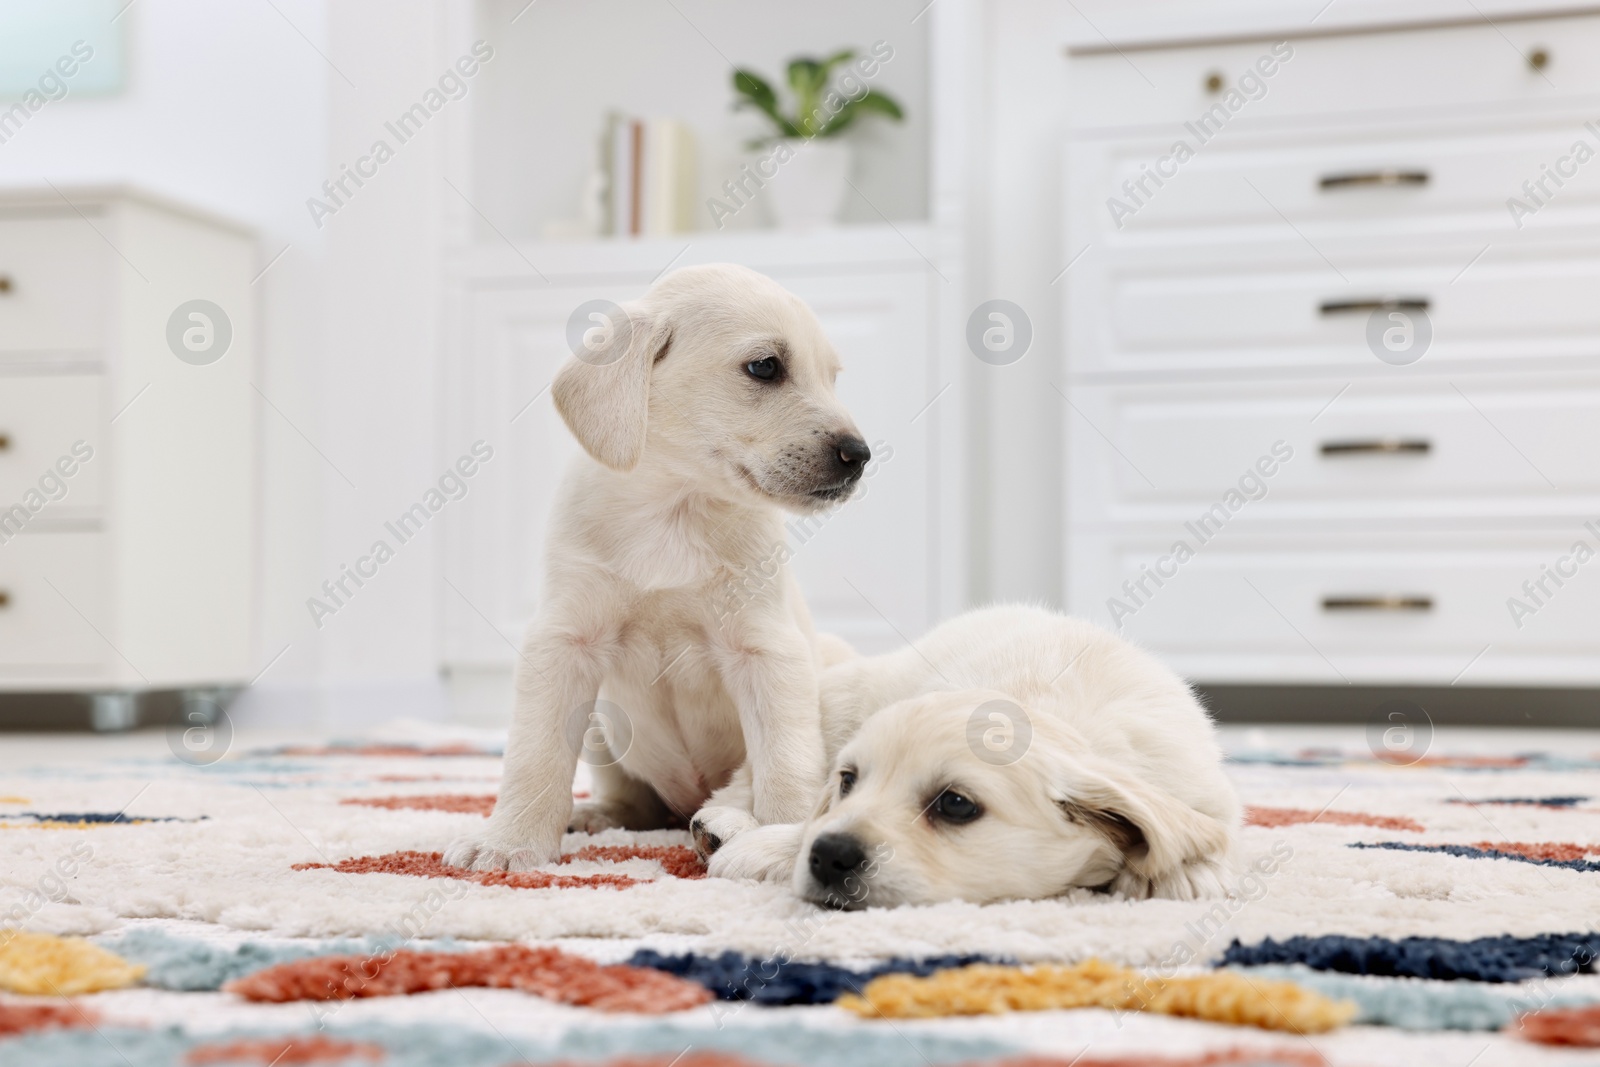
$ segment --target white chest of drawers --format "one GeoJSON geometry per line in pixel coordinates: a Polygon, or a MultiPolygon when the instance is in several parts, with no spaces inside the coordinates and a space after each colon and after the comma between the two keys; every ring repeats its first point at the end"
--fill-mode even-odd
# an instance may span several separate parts
{"type": "Polygon", "coordinates": [[[1067,256],[1083,258],[1066,278],[1069,605],[1152,647],[1190,676],[1204,682],[1600,685],[1600,16],[1574,15],[1297,36],[1140,48],[1083,47],[1069,58],[1078,117],[1066,150],[1067,256]],[[1395,353],[1382,339],[1389,327],[1394,345],[1429,336],[1427,348],[1395,353]]]}
{"type": "Polygon", "coordinates": [[[96,695],[95,721],[104,727],[130,724],[136,694],[161,690],[213,695],[248,682],[251,670],[255,591],[255,324],[253,304],[254,239],[236,226],[153,198],[118,190],[65,188],[0,193],[0,692],[81,692],[96,695]]]}

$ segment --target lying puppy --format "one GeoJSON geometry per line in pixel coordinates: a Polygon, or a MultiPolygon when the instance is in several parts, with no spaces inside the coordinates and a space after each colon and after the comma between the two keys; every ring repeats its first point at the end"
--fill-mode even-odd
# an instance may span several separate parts
{"type": "Polygon", "coordinates": [[[1184,682],[1141,649],[1091,624],[1031,608],[999,607],[966,614],[940,626],[911,648],[834,665],[821,676],[821,702],[832,775],[806,824],[753,828],[724,841],[709,861],[712,875],[788,880],[804,899],[847,909],[961,899],[976,902],[1053,897],[1072,887],[1104,888],[1134,897],[1192,898],[1225,894],[1233,868],[1230,854],[1241,807],[1222,766],[1210,719],[1184,682]]]}
{"type": "Polygon", "coordinates": [[[808,307],[768,278],[738,266],[687,267],[666,277],[597,338],[601,344],[564,364],[551,386],[555,405],[585,450],[565,475],[552,518],[539,616],[528,631],[517,671],[517,697],[498,802],[483,834],[452,843],[444,862],[482,870],[524,870],[557,860],[563,831],[679,826],[743,765],[739,800],[752,823],[803,820],[825,773],[824,750],[818,712],[816,642],[803,599],[788,570],[774,568],[774,549],[785,541],[780,508],[804,513],[833,505],[852,494],[871,453],[833,392],[839,357],[808,307]],[[594,771],[596,798],[574,811],[570,788],[581,745],[594,771]],[[756,572],[765,580],[746,584],[738,611],[728,611],[725,592],[735,576],[756,572]]]}

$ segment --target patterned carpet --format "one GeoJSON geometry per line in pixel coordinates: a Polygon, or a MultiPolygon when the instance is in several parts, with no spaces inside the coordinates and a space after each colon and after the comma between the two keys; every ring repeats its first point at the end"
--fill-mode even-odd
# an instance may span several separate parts
{"type": "Polygon", "coordinates": [[[480,876],[441,865],[444,844],[489,812],[500,766],[494,742],[413,728],[367,742],[245,747],[207,764],[140,747],[0,742],[0,1063],[57,1067],[181,1064],[499,1065],[560,1062],[697,1067],[804,1065],[1314,1065],[1600,1063],[1600,733],[1436,734],[1427,755],[1377,759],[1357,729],[1311,741],[1291,730],[1230,731],[1231,772],[1249,809],[1242,875],[1227,901],[1125,901],[1085,891],[1052,901],[831,913],[797,901],[783,888],[706,879],[684,833],[568,835],[561,864],[531,874],[480,876]]]}

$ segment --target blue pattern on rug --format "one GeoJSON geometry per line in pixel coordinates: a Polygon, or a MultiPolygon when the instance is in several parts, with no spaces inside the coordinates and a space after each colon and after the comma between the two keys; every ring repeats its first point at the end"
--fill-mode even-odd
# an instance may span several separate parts
{"type": "Polygon", "coordinates": [[[833,964],[801,962],[776,955],[762,958],[729,951],[715,956],[692,954],[669,955],[643,948],[628,959],[630,965],[661,970],[703,985],[723,1000],[749,1001],[767,1006],[830,1004],[846,992],[859,992],[866,983],[884,974],[903,973],[924,977],[936,971],[981,963],[1015,964],[1014,959],[977,955],[945,956],[917,960],[896,958],[860,971],[833,964]]]}
{"type": "Polygon", "coordinates": [[[136,928],[123,933],[92,938],[100,946],[148,969],[141,983],[146,986],[177,991],[216,991],[226,983],[274,965],[318,956],[341,955],[380,956],[403,947],[429,951],[460,951],[471,947],[450,939],[408,942],[397,938],[370,938],[307,942],[245,942],[234,945],[174,936],[159,929],[136,928]]]}
{"type": "Polygon", "coordinates": [[[679,1055],[689,1048],[727,1052],[783,1067],[922,1067],[990,1060],[1020,1052],[1016,1047],[984,1039],[962,1039],[896,1030],[853,1029],[838,1032],[794,1025],[718,1027],[653,1024],[578,1030],[552,1044],[514,1032],[506,1034],[443,1024],[402,1027],[367,1023],[313,1030],[296,1028],[235,1030],[189,1034],[174,1026],[155,1031],[104,1025],[95,1030],[46,1031],[0,1042],[8,1062],[37,1067],[166,1067],[183,1063],[188,1052],[197,1046],[259,1038],[292,1040],[297,1034],[371,1043],[385,1047],[384,1067],[502,1067],[506,1064],[608,1059],[628,1055],[679,1055]]]}
{"type": "Polygon", "coordinates": [[[1478,799],[1458,798],[1447,798],[1445,802],[1453,804],[1478,805],[1530,806],[1552,808],[1570,808],[1580,803],[1587,802],[1593,798],[1585,796],[1552,796],[1550,797],[1505,797],[1478,799]]]}
{"type": "Polygon", "coordinates": [[[1492,859],[1505,859],[1534,865],[1563,868],[1587,873],[1600,871],[1600,863],[1586,860],[1560,860],[1529,857],[1518,853],[1460,845],[1427,845],[1399,842],[1373,842],[1369,843],[1352,843],[1348,847],[1359,849],[1385,849],[1446,854],[1465,858],[1492,859]]]}
{"type": "Polygon", "coordinates": [[[1492,986],[1458,981],[1442,982],[1419,979],[1348,975],[1335,972],[1315,971],[1301,965],[1228,968],[1252,978],[1275,981],[1288,981],[1329,997],[1356,1003],[1361,1008],[1356,1023],[1418,1031],[1442,1030],[1497,1031],[1513,1023],[1522,1013],[1551,1008],[1580,1007],[1600,1003],[1595,997],[1578,994],[1553,995],[1545,989],[1516,986],[1492,986]]]}
{"type": "Polygon", "coordinates": [[[1335,935],[1312,937],[1297,936],[1278,941],[1271,938],[1247,947],[1236,939],[1223,954],[1220,966],[1257,966],[1271,964],[1302,964],[1314,970],[1362,974],[1511,984],[1534,978],[1595,972],[1595,959],[1600,953],[1600,933],[1569,933],[1525,937],[1497,936],[1465,941],[1418,937],[1397,939],[1335,935]]]}
{"type": "Polygon", "coordinates": [[[26,811],[13,813],[0,813],[0,819],[28,818],[41,822],[80,823],[112,825],[117,824],[135,825],[145,823],[172,822],[191,822],[206,821],[210,816],[200,816],[195,818],[129,815],[124,812],[87,812],[45,813],[26,811]]]}

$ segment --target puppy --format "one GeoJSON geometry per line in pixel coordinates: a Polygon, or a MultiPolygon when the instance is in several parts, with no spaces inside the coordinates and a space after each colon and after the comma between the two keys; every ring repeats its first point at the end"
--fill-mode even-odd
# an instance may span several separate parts
{"type": "Polygon", "coordinates": [[[744,764],[736,802],[747,824],[803,820],[824,774],[824,749],[818,711],[816,641],[801,593],[774,553],[785,541],[780,508],[803,513],[835,505],[852,494],[871,453],[833,391],[840,360],[808,306],[769,279],[739,266],[713,265],[676,270],[592,337],[592,348],[564,364],[551,385],[554,404],[585,450],[565,475],[551,521],[540,610],[523,643],[501,790],[484,833],[451,844],[445,862],[481,870],[524,870],[557,860],[563,831],[679,826],[744,764]],[[597,796],[574,811],[570,788],[580,750],[593,768],[597,796]],[[731,609],[725,592],[738,575],[763,575],[743,584],[740,602],[731,609]]]}
{"type": "Polygon", "coordinates": [[[712,875],[788,880],[801,898],[841,908],[930,903],[954,898],[974,902],[1053,897],[1073,887],[1093,887],[1132,896],[1186,899],[1226,894],[1241,806],[1225,774],[1209,717],[1184,682],[1139,648],[1091,624],[1029,607],[998,607],[966,614],[938,627],[914,646],[883,656],[845,661],[824,671],[819,689],[832,774],[805,825],[759,827],[732,837],[710,860],[712,875]]]}

